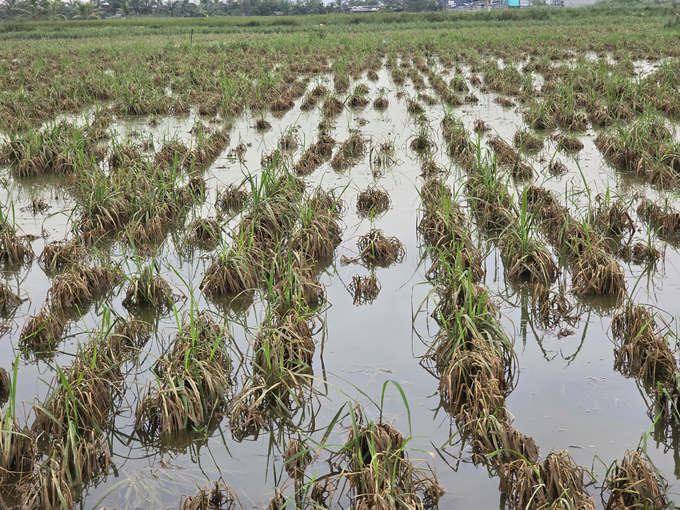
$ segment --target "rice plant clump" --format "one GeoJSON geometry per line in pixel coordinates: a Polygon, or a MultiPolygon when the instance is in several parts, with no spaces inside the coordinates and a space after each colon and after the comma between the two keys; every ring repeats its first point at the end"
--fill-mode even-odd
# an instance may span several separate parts
{"type": "Polygon", "coordinates": [[[189,242],[196,245],[211,248],[218,244],[221,239],[221,228],[219,224],[215,219],[209,218],[201,218],[195,220],[188,225],[189,237],[189,242]]]}
{"type": "Polygon", "coordinates": [[[669,504],[666,495],[666,482],[658,478],[652,465],[639,450],[627,450],[620,465],[617,461],[612,469],[608,470],[608,476],[603,490],[609,490],[609,495],[605,508],[609,510],[621,510],[633,508],[668,508],[669,504]]]}
{"type": "Polygon", "coordinates": [[[153,371],[156,377],[157,386],[150,388],[138,404],[136,411],[135,430],[147,437],[154,437],[189,429],[201,429],[225,412],[228,400],[228,392],[231,387],[230,375],[232,370],[232,363],[227,350],[227,331],[207,313],[197,313],[193,309],[184,320],[177,335],[164,355],[154,364],[153,371]]]}
{"type": "Polygon", "coordinates": [[[660,333],[653,313],[647,308],[640,305],[628,304],[616,313],[612,321],[612,332],[615,342],[615,367],[619,370],[640,377],[649,382],[660,382],[663,387],[671,387],[677,370],[677,365],[674,354],[668,347],[665,339],[660,333]]]}
{"type": "Polygon", "coordinates": [[[138,276],[131,279],[128,283],[126,290],[125,297],[122,304],[128,309],[132,308],[147,307],[169,310],[172,306],[175,299],[171,289],[168,283],[161,276],[157,274],[158,270],[153,263],[144,267],[138,276]]]}
{"type": "Polygon", "coordinates": [[[39,258],[39,262],[45,271],[60,271],[67,267],[75,265],[83,261],[86,256],[86,252],[85,247],[80,244],[76,238],[69,241],[61,240],[46,244],[39,258]]]}
{"type": "Polygon", "coordinates": [[[91,301],[95,294],[100,294],[109,289],[120,279],[119,275],[113,267],[97,266],[89,267],[77,265],[56,277],[48,292],[48,298],[52,310],[61,310],[77,306],[81,306],[91,301]]]}
{"type": "Polygon", "coordinates": [[[232,183],[220,190],[217,195],[216,202],[216,206],[222,211],[234,212],[242,209],[247,203],[249,196],[248,192],[240,187],[232,183]]]}
{"type": "Polygon", "coordinates": [[[0,282],[0,314],[6,314],[10,313],[16,309],[24,300],[20,296],[16,294],[5,285],[0,282]]]}
{"type": "Polygon", "coordinates": [[[239,294],[245,291],[254,289],[259,286],[260,262],[260,252],[255,248],[249,248],[244,239],[240,238],[234,246],[224,246],[217,255],[213,257],[211,264],[206,270],[200,285],[201,289],[208,295],[216,295],[239,294]]]}
{"type": "Polygon", "coordinates": [[[519,459],[509,464],[504,466],[500,474],[500,489],[508,498],[513,508],[533,508],[556,509],[565,507],[586,510],[595,510],[594,498],[585,491],[585,470],[577,465],[567,451],[552,451],[541,463],[533,464],[524,459],[519,459]]]}
{"type": "Polygon", "coordinates": [[[43,307],[33,316],[27,320],[22,329],[20,336],[20,344],[25,347],[32,349],[49,349],[60,341],[66,328],[65,321],[59,314],[47,307],[43,307]]]}
{"type": "Polygon", "coordinates": [[[310,372],[316,346],[313,339],[314,317],[299,313],[296,309],[288,309],[282,313],[274,311],[269,314],[260,329],[256,334],[253,341],[254,361],[254,367],[256,374],[260,375],[268,388],[283,383],[284,394],[290,388],[297,387],[300,383],[296,380],[299,375],[310,372]]]}
{"type": "Polygon", "coordinates": [[[365,264],[388,266],[402,261],[405,255],[405,249],[402,243],[395,237],[385,237],[382,230],[374,229],[359,238],[357,245],[360,251],[359,257],[365,264]]]}
{"type": "Polygon", "coordinates": [[[369,186],[367,189],[360,192],[357,197],[357,204],[356,202],[357,214],[361,217],[378,216],[386,212],[389,208],[391,204],[391,200],[387,191],[377,186],[369,186]]]}
{"type": "Polygon", "coordinates": [[[235,510],[237,506],[243,508],[233,488],[229,486],[221,479],[220,480],[209,484],[199,490],[197,494],[193,496],[182,496],[179,505],[179,510],[235,510]]]}
{"type": "Polygon", "coordinates": [[[527,130],[519,130],[515,133],[513,141],[516,148],[527,151],[538,151],[542,149],[544,144],[543,139],[527,130]]]}
{"type": "Polygon", "coordinates": [[[381,289],[381,285],[377,277],[373,272],[368,276],[357,275],[352,276],[352,282],[348,285],[348,289],[353,298],[353,304],[356,305],[371,304],[377,297],[381,289]]]}
{"type": "Polygon", "coordinates": [[[436,507],[444,491],[438,483],[436,476],[429,468],[416,468],[405,449],[407,439],[390,424],[383,421],[371,421],[366,424],[356,423],[350,431],[349,436],[343,447],[337,455],[345,458],[348,464],[346,468],[356,510],[366,510],[374,508],[391,508],[394,504],[395,499],[408,508],[436,507]]]}

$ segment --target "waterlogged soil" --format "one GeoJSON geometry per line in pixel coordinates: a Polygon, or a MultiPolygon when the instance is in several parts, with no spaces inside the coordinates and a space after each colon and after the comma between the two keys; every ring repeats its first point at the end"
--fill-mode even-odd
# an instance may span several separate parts
{"type": "MultiPolygon", "coordinates": [[[[407,87],[395,87],[382,69],[379,82],[367,82],[372,100],[382,86],[391,105],[382,113],[371,108],[346,108],[336,121],[331,135],[341,143],[356,128],[376,149],[381,142],[394,142],[396,162],[377,178],[368,153],[348,169],[335,172],[327,161],[304,181],[338,191],[347,204],[342,242],[321,277],[328,298],[312,367],[320,397],[291,417],[240,442],[231,435],[227,418],[209,428],[159,442],[143,443],[133,433],[135,401],[152,378],[148,368],[178,326],[174,314],[146,316],[156,330],[129,381],[126,408],[117,416],[111,442],[113,466],[108,475],[82,488],[82,508],[176,508],[181,494],[196,494],[197,488],[221,477],[235,489],[243,507],[265,507],[286,478],[283,461],[287,438],[299,434],[319,442],[341,405],[354,400],[365,406],[365,416],[376,420],[384,383],[395,380],[404,391],[408,407],[394,385],[387,385],[382,413],[400,432],[413,435],[411,457],[436,466],[437,479],[445,491],[440,508],[494,508],[503,506],[497,479],[471,462],[471,452],[460,448],[455,424],[439,404],[438,381],[419,363],[438,328],[425,311],[430,288],[416,231],[422,158],[408,147],[419,126],[419,118],[406,112],[407,99],[416,93],[407,87]],[[405,244],[404,262],[374,271],[383,288],[371,304],[355,305],[347,288],[354,275],[367,275],[370,271],[358,264],[340,264],[341,257],[357,257],[356,240],[375,227],[405,244]],[[356,194],[375,182],[390,193],[392,207],[379,218],[360,218],[356,212],[356,194]]],[[[500,254],[483,231],[477,231],[475,243],[487,249],[485,284],[502,308],[502,321],[514,340],[520,368],[519,380],[507,401],[516,429],[534,438],[544,455],[551,450],[568,450],[575,460],[601,479],[609,462],[636,447],[646,433],[653,433],[646,443],[650,459],[671,484],[672,497],[680,470],[677,430],[666,440],[656,439],[644,394],[635,378],[627,378],[614,369],[613,345],[609,329],[615,304],[611,298],[573,299],[580,321],[568,330],[541,330],[533,321],[529,291],[504,279],[500,254]]],[[[301,112],[297,105],[283,116],[266,115],[272,127],[264,132],[254,128],[256,117],[232,118],[231,145],[204,173],[209,191],[204,206],[194,208],[194,217],[213,217],[215,189],[261,171],[260,158],[274,150],[282,133],[293,128],[302,146],[290,155],[293,162],[316,137],[321,111],[301,112]],[[247,148],[239,159],[231,150],[241,142],[247,148]]],[[[577,154],[556,153],[569,172],[554,178],[545,169],[556,151],[554,142],[528,160],[537,172],[534,182],[556,192],[575,214],[600,193],[630,197],[641,194],[657,200],[666,196],[640,180],[610,167],[594,145],[595,133],[590,130],[578,136],[585,148],[577,154]]],[[[181,229],[173,231],[154,256],[175,292],[198,299],[198,309],[209,309],[228,318],[231,331],[243,353],[262,318],[261,296],[236,306],[205,300],[198,288],[210,258],[210,251],[188,248],[181,229]]],[[[25,233],[38,236],[32,247],[38,255],[46,242],[69,236],[74,203],[57,178],[17,180],[4,168],[2,204],[13,203],[17,223],[25,233]],[[42,199],[52,207],[40,215],[23,209],[34,199],[42,199]]],[[[45,360],[19,355],[17,394],[20,421],[30,422],[32,405],[47,396],[55,365],[67,366],[88,330],[100,326],[103,302],[125,317],[120,286],[81,312],[53,359],[45,360]]],[[[656,239],[665,256],[654,271],[623,263],[629,294],[635,302],[658,306],[674,331],[673,318],[679,313],[680,257],[675,247],[656,239]]],[[[19,334],[25,321],[43,306],[51,281],[36,263],[3,271],[4,282],[27,299],[7,322],[8,332],[0,338],[0,363],[7,368],[17,354],[19,334]]],[[[150,128],[145,119],[117,119],[114,129],[116,139],[152,139],[158,148],[170,137],[191,144],[191,128],[200,117],[194,112],[187,116],[157,117],[158,125],[150,128]]],[[[517,108],[502,108],[492,100],[497,96],[472,88],[480,103],[454,109],[469,130],[479,117],[509,143],[524,122],[517,108]]],[[[436,162],[451,171],[447,181],[456,189],[462,188],[466,176],[448,157],[441,134],[442,106],[425,106],[436,162]]],[[[130,275],[137,270],[117,241],[100,247],[130,275]]],[[[330,470],[323,454],[306,471],[325,475],[330,470]]],[[[348,430],[335,427],[327,443],[341,445],[348,430]]],[[[190,305],[188,299],[178,301],[179,312],[190,305]]],[[[567,270],[561,277],[568,289],[570,276],[567,270]]],[[[646,229],[635,235],[646,240],[646,229]]],[[[85,122],[87,112],[75,119],[85,122]]]]}

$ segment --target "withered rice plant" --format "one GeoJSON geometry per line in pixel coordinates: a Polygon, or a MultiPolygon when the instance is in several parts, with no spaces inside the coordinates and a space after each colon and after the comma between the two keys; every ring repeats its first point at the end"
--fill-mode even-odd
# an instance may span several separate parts
{"type": "Polygon", "coordinates": [[[109,158],[108,162],[110,169],[132,168],[142,161],[143,157],[140,151],[129,143],[121,143],[114,146],[111,156],[109,158]]]}
{"type": "Polygon", "coordinates": [[[261,252],[255,248],[249,248],[246,240],[239,236],[235,245],[230,247],[224,246],[212,260],[211,264],[206,270],[200,285],[201,290],[207,295],[225,295],[230,294],[235,295],[258,287],[260,281],[259,277],[262,260],[261,252]]]}
{"type": "Polygon", "coordinates": [[[0,230],[0,261],[11,264],[18,263],[22,263],[33,259],[34,253],[27,236],[17,236],[15,229],[9,226],[6,222],[0,230]]]}
{"type": "Polygon", "coordinates": [[[352,107],[358,108],[363,107],[369,104],[370,100],[367,96],[365,90],[361,85],[354,86],[354,88],[347,100],[347,104],[352,107]]]}
{"type": "Polygon", "coordinates": [[[481,134],[491,131],[491,128],[486,124],[484,120],[480,119],[476,119],[473,128],[476,133],[481,134]]]}
{"type": "Polygon", "coordinates": [[[354,161],[366,152],[366,141],[357,130],[355,130],[350,133],[350,137],[341,144],[336,154],[331,161],[331,166],[335,169],[342,169],[347,168],[352,165],[354,161]]]}
{"type": "Polygon", "coordinates": [[[503,231],[517,224],[516,214],[514,210],[513,201],[506,183],[499,177],[497,168],[494,162],[486,165],[480,165],[480,172],[471,174],[466,183],[466,188],[471,199],[471,209],[479,221],[480,225],[491,230],[503,231]]]}
{"type": "Polygon", "coordinates": [[[307,111],[311,110],[316,106],[318,99],[318,98],[311,94],[307,94],[300,105],[300,110],[303,111],[307,111]]]}
{"type": "Polygon", "coordinates": [[[21,332],[20,339],[20,344],[31,349],[49,349],[60,341],[65,330],[65,320],[57,313],[46,306],[41,309],[38,313],[27,320],[21,332]]]}
{"type": "Polygon", "coordinates": [[[434,161],[429,159],[422,162],[421,167],[421,175],[426,178],[446,174],[447,170],[442,166],[438,164],[434,161]]]}
{"type": "Polygon", "coordinates": [[[505,379],[509,384],[513,379],[515,359],[512,343],[500,322],[498,308],[491,300],[487,289],[473,283],[471,274],[459,272],[457,268],[450,266],[446,268],[448,272],[440,277],[442,282],[436,290],[440,298],[433,316],[441,328],[427,353],[427,358],[434,360],[436,371],[440,375],[447,370],[455,352],[461,350],[477,350],[484,351],[485,355],[492,353],[501,360],[506,373],[505,379]]]}
{"type": "Polygon", "coordinates": [[[459,426],[463,425],[463,437],[468,436],[472,441],[473,459],[477,462],[486,462],[490,460],[495,463],[507,464],[519,459],[524,458],[532,462],[536,462],[539,454],[539,449],[533,438],[529,437],[515,429],[504,415],[505,413],[501,410],[492,415],[482,413],[476,420],[464,422],[465,416],[456,416],[459,426]],[[485,457],[495,453],[491,459],[485,457]]]}
{"type": "Polygon", "coordinates": [[[500,490],[508,497],[510,508],[516,509],[533,508],[549,510],[556,510],[562,508],[570,508],[586,510],[595,510],[594,497],[585,492],[584,470],[576,464],[567,451],[551,451],[543,461],[537,464],[531,463],[524,459],[519,459],[503,466],[500,472],[500,490]]]}
{"type": "Polygon", "coordinates": [[[422,105],[421,105],[416,101],[410,98],[407,102],[407,111],[412,114],[418,115],[422,114],[426,111],[425,110],[422,105]]]}
{"type": "Polygon", "coordinates": [[[62,273],[58,274],[48,292],[47,296],[52,310],[61,310],[75,306],[81,306],[91,301],[94,295],[103,293],[111,288],[120,278],[116,270],[112,267],[98,266],[88,267],[77,265],[62,273]]]}
{"type": "Polygon", "coordinates": [[[557,159],[551,161],[548,167],[548,172],[552,175],[562,175],[568,172],[568,168],[564,163],[557,159]]]}
{"type": "Polygon", "coordinates": [[[437,177],[428,177],[422,185],[420,192],[420,197],[425,206],[427,207],[431,204],[436,206],[441,203],[446,199],[452,199],[452,189],[443,181],[437,177]]]}
{"type": "Polygon", "coordinates": [[[374,229],[362,236],[356,241],[359,249],[359,257],[365,264],[388,266],[402,261],[405,255],[405,249],[403,244],[395,237],[385,237],[383,231],[378,229],[374,229]]]}
{"type": "Polygon", "coordinates": [[[670,349],[665,339],[659,330],[654,314],[646,307],[629,303],[615,314],[612,321],[612,335],[615,341],[615,368],[629,374],[640,377],[647,381],[654,382],[659,381],[665,386],[671,383],[677,371],[677,365],[674,354],[670,349]]]}
{"type": "Polygon", "coordinates": [[[174,166],[176,163],[178,167],[182,167],[185,156],[188,154],[189,150],[185,145],[175,140],[165,143],[154,156],[154,166],[174,166]]]}
{"type": "Polygon", "coordinates": [[[15,422],[13,415],[8,408],[6,411],[0,414],[0,484],[9,477],[18,476],[20,477],[31,472],[33,468],[36,455],[36,447],[35,438],[30,430],[26,427],[20,428],[15,422]]]}
{"type": "Polygon", "coordinates": [[[124,377],[119,364],[113,360],[104,342],[96,338],[86,348],[79,347],[78,355],[74,359],[72,365],[58,371],[51,384],[52,391],[41,404],[35,408],[35,419],[31,428],[35,434],[44,433],[55,439],[67,438],[75,432],[79,438],[75,440],[83,439],[91,432],[99,434],[115,415],[125,390],[124,377]]]}
{"type": "Polygon", "coordinates": [[[318,275],[310,264],[312,262],[306,254],[293,250],[289,250],[284,253],[277,253],[273,255],[268,279],[269,291],[273,299],[272,302],[278,310],[294,309],[320,306],[325,302],[326,288],[319,280],[318,275]]]}
{"type": "Polygon", "coordinates": [[[215,219],[209,218],[200,218],[195,220],[188,225],[189,237],[190,243],[206,247],[213,247],[218,244],[221,238],[221,228],[219,224],[215,219]]]}
{"type": "Polygon", "coordinates": [[[576,293],[580,295],[591,294],[610,294],[621,297],[625,296],[626,286],[625,275],[622,269],[616,260],[606,253],[597,249],[591,250],[586,250],[578,259],[573,270],[572,279],[572,285],[576,293]]]}
{"type": "Polygon", "coordinates": [[[61,510],[74,508],[75,502],[66,466],[60,461],[61,452],[55,449],[29,476],[23,478],[18,485],[18,489],[23,496],[22,508],[46,510],[61,510]]]}
{"type": "Polygon", "coordinates": [[[389,100],[386,96],[381,95],[375,99],[373,103],[373,107],[377,110],[382,110],[386,109],[389,105],[389,100]]]}
{"type": "Polygon", "coordinates": [[[658,478],[650,462],[637,450],[633,451],[627,450],[620,465],[616,462],[608,472],[603,491],[609,491],[609,497],[605,506],[605,510],[626,510],[635,508],[664,509],[669,508],[669,502],[666,495],[666,481],[658,478]]]}
{"type": "Polygon", "coordinates": [[[450,358],[448,366],[440,378],[439,392],[446,409],[457,417],[461,424],[467,424],[482,416],[496,415],[500,420],[507,420],[505,409],[505,394],[508,390],[505,375],[505,367],[495,351],[487,346],[477,341],[470,350],[466,349],[455,349],[450,358]]]}
{"type": "Polygon", "coordinates": [[[619,201],[610,204],[602,203],[598,209],[593,215],[592,222],[597,230],[601,232],[606,236],[611,237],[617,237],[627,233],[632,235],[636,230],[634,222],[628,213],[624,204],[619,201]]]}
{"type": "Polygon", "coordinates": [[[226,332],[207,312],[196,314],[194,310],[184,320],[179,332],[166,353],[153,365],[153,371],[156,377],[156,384],[151,386],[141,399],[136,409],[134,429],[144,436],[155,437],[188,429],[201,429],[210,423],[213,418],[222,415],[226,409],[231,382],[230,377],[232,366],[225,340],[226,332]]]}
{"type": "Polygon", "coordinates": [[[581,142],[577,136],[563,135],[558,135],[553,137],[557,142],[557,149],[562,151],[569,152],[577,152],[583,150],[584,146],[583,142],[581,142]]]}
{"type": "Polygon", "coordinates": [[[46,244],[39,258],[39,262],[45,271],[60,271],[69,266],[74,265],[83,261],[87,255],[85,248],[76,238],[68,241],[64,240],[57,241],[46,244]]]}
{"type": "Polygon", "coordinates": [[[394,508],[397,501],[400,508],[435,508],[444,491],[438,483],[435,474],[429,466],[419,468],[410,460],[406,447],[407,439],[390,424],[383,421],[375,422],[371,421],[366,424],[354,420],[348,438],[343,447],[336,455],[346,459],[347,465],[344,470],[349,481],[355,509],[361,510],[394,508]]]}
{"type": "Polygon", "coordinates": [[[637,210],[637,214],[654,228],[661,237],[672,237],[680,234],[680,213],[673,211],[666,202],[663,207],[645,198],[640,201],[637,210]]]}
{"type": "Polygon", "coordinates": [[[381,285],[378,279],[374,273],[366,276],[356,275],[352,276],[352,282],[348,285],[348,289],[353,298],[353,304],[356,305],[371,304],[377,297],[381,289],[381,285]]]}
{"type": "Polygon", "coordinates": [[[469,242],[467,217],[463,213],[458,204],[446,195],[442,195],[438,201],[434,202],[424,202],[425,209],[417,226],[417,231],[428,246],[441,249],[452,246],[457,243],[462,243],[469,242]]]}
{"type": "Polygon", "coordinates": [[[328,213],[314,207],[318,204],[308,201],[303,204],[300,213],[299,224],[290,237],[290,248],[306,255],[313,260],[326,259],[332,256],[340,242],[342,230],[332,212],[328,213]]]}
{"type": "Polygon", "coordinates": [[[261,117],[257,119],[255,124],[255,128],[259,130],[266,130],[272,128],[271,123],[270,123],[262,117],[261,117]]]}
{"type": "Polygon", "coordinates": [[[545,284],[549,284],[557,278],[559,271],[549,250],[538,241],[527,236],[510,226],[501,236],[500,243],[502,247],[505,273],[509,279],[526,279],[530,281],[545,284]]]}
{"type": "Polygon", "coordinates": [[[324,116],[331,118],[335,117],[341,113],[344,108],[344,104],[335,96],[328,96],[323,104],[322,109],[324,116]]]}
{"type": "Polygon", "coordinates": [[[618,254],[624,261],[639,264],[643,264],[654,267],[659,259],[661,259],[663,255],[656,247],[642,242],[638,242],[631,245],[625,245],[620,248],[618,254]]]}
{"type": "Polygon", "coordinates": [[[0,366],[0,405],[4,404],[4,403],[8,398],[11,388],[11,383],[9,375],[5,369],[0,366]]]}
{"type": "Polygon", "coordinates": [[[20,296],[16,294],[5,285],[0,282],[0,314],[6,314],[11,312],[17,308],[24,300],[20,296]]]}
{"type": "Polygon", "coordinates": [[[346,205],[343,199],[336,195],[336,191],[332,190],[327,191],[319,186],[312,193],[308,200],[308,204],[311,209],[320,213],[321,214],[326,214],[334,218],[339,218],[345,211],[346,205]]]}
{"type": "Polygon", "coordinates": [[[388,193],[385,189],[372,184],[367,189],[360,192],[357,196],[356,209],[357,207],[357,213],[360,217],[377,216],[387,211],[392,203],[388,193]]]}
{"type": "Polygon", "coordinates": [[[284,456],[285,468],[289,476],[295,479],[301,479],[307,466],[312,460],[312,456],[305,443],[297,438],[291,438],[288,442],[285,454],[284,456]]]}
{"type": "Polygon", "coordinates": [[[316,147],[311,147],[306,151],[304,152],[294,167],[295,173],[298,175],[307,175],[311,173],[319,166],[323,163],[323,157],[318,154],[314,149],[316,147]]]}
{"type": "Polygon", "coordinates": [[[462,120],[447,113],[442,121],[443,135],[444,139],[448,145],[448,153],[466,168],[471,167],[471,160],[476,149],[471,140],[470,134],[465,127],[462,120]]]}
{"type": "Polygon", "coordinates": [[[111,331],[106,336],[106,345],[112,355],[112,359],[125,359],[131,354],[135,353],[144,346],[151,336],[151,326],[147,323],[129,316],[127,318],[117,317],[115,325],[111,331]]]}
{"type": "Polygon", "coordinates": [[[560,287],[556,290],[550,288],[537,282],[531,287],[532,309],[537,322],[543,329],[550,330],[556,329],[563,321],[573,326],[578,320],[578,316],[573,313],[573,306],[570,302],[565,294],[564,289],[560,287]]]}
{"type": "Polygon", "coordinates": [[[510,167],[513,177],[517,179],[531,179],[533,176],[533,169],[523,161],[519,153],[514,150],[510,145],[497,135],[489,139],[488,143],[496,155],[497,161],[500,166],[505,166],[510,167]]]}
{"type": "Polygon", "coordinates": [[[169,284],[159,275],[155,264],[151,264],[144,267],[139,275],[129,280],[128,284],[126,288],[126,293],[122,303],[124,307],[129,308],[147,307],[170,310],[175,299],[169,284]]]}
{"type": "Polygon", "coordinates": [[[310,372],[315,349],[315,343],[313,337],[316,317],[291,308],[282,313],[269,310],[263,323],[253,339],[253,365],[255,374],[261,377],[266,387],[270,388],[283,385],[282,390],[286,390],[300,385],[299,376],[310,372]]]}
{"type": "MultiPolygon", "coordinates": [[[[484,278],[486,271],[483,262],[483,256],[480,250],[474,246],[469,236],[465,236],[464,238],[456,239],[450,244],[445,244],[439,248],[430,248],[427,253],[431,256],[432,262],[426,273],[427,280],[435,280],[440,278],[454,268],[456,272],[465,273],[469,273],[470,277],[473,282],[478,282],[484,278]]],[[[462,231],[455,235],[457,236],[462,235],[462,231]]]]}
{"type": "Polygon", "coordinates": [[[510,108],[516,106],[516,104],[511,100],[507,98],[500,96],[496,96],[498,97],[494,98],[493,102],[500,105],[501,107],[506,108],[510,108]]]}
{"type": "Polygon", "coordinates": [[[243,208],[247,202],[250,194],[239,186],[232,183],[220,190],[217,195],[216,206],[223,211],[235,212],[243,208]]]}
{"type": "Polygon", "coordinates": [[[234,510],[237,508],[243,508],[233,488],[229,486],[221,479],[219,481],[213,482],[200,489],[198,493],[194,496],[182,496],[179,505],[179,510],[234,510]]]}
{"type": "Polygon", "coordinates": [[[543,139],[536,135],[525,129],[519,129],[515,134],[513,139],[515,147],[522,150],[529,151],[540,151],[543,147],[544,144],[543,139]]]}
{"type": "Polygon", "coordinates": [[[280,112],[284,112],[290,109],[294,106],[294,100],[290,97],[288,95],[284,95],[279,97],[275,100],[269,105],[269,109],[273,112],[279,113],[280,112]]]}
{"type": "Polygon", "coordinates": [[[230,141],[230,137],[229,132],[232,126],[228,124],[221,129],[213,134],[209,134],[201,128],[198,129],[197,136],[197,142],[195,146],[187,155],[184,166],[186,168],[192,168],[194,165],[201,166],[205,165],[217,158],[226,148],[230,141]]]}

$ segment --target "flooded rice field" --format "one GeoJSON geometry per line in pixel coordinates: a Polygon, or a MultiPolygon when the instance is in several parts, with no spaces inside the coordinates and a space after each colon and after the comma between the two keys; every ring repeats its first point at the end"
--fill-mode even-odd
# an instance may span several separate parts
{"type": "MultiPolygon", "coordinates": [[[[676,196],[680,152],[674,123],[664,114],[644,107],[627,113],[556,90],[560,70],[583,67],[612,78],[621,68],[608,56],[552,65],[485,63],[485,71],[416,58],[387,59],[350,78],[322,73],[310,80],[297,80],[258,114],[207,115],[202,106],[179,113],[129,116],[107,101],[20,134],[5,132],[0,148],[3,213],[0,363],[2,505],[11,508],[293,508],[666,508],[674,498],[680,473],[677,339],[680,209],[676,196]],[[541,89],[544,100],[528,97],[541,89]]],[[[673,63],[628,62],[627,81],[668,78],[673,63]]]]}

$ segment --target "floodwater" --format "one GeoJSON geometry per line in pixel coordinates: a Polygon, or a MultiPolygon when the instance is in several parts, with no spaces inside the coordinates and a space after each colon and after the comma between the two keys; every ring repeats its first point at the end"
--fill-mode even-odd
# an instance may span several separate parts
{"type": "MultiPolygon", "coordinates": [[[[332,263],[322,273],[329,305],[322,315],[326,330],[316,335],[317,347],[312,368],[321,397],[286,423],[270,423],[257,438],[234,439],[225,418],[209,431],[184,434],[168,442],[145,444],[133,435],[134,403],[151,379],[148,368],[178,328],[173,314],[149,318],[158,328],[147,348],[149,353],[129,375],[128,407],[117,416],[111,440],[114,467],[107,476],[83,488],[82,508],[176,508],[181,494],[196,494],[197,488],[221,477],[236,490],[243,507],[265,507],[286,478],[282,460],[288,438],[300,434],[318,441],[341,406],[355,400],[366,406],[365,416],[376,419],[381,395],[385,382],[397,381],[408,399],[413,440],[409,447],[433,452],[432,456],[415,450],[410,457],[435,464],[439,483],[446,490],[440,508],[503,508],[497,480],[482,466],[472,465],[470,452],[460,447],[454,422],[439,406],[438,382],[419,362],[437,328],[425,312],[415,313],[430,293],[416,231],[421,159],[407,146],[418,129],[418,118],[406,113],[406,99],[414,92],[407,87],[401,99],[383,69],[378,83],[368,82],[372,98],[385,86],[391,106],[382,114],[371,107],[343,110],[331,135],[340,143],[348,137],[349,129],[357,129],[375,145],[393,140],[398,162],[375,179],[368,155],[351,168],[337,173],[326,162],[306,179],[309,185],[345,191],[344,239],[336,252],[336,260],[357,255],[356,240],[375,226],[404,243],[407,255],[401,264],[375,270],[383,289],[373,303],[355,307],[347,287],[353,276],[370,272],[359,265],[332,263]],[[357,192],[376,182],[390,193],[392,205],[387,214],[373,220],[358,218],[355,206],[357,192]]],[[[613,309],[611,299],[573,299],[580,319],[570,335],[560,338],[557,331],[542,331],[532,324],[528,291],[504,281],[501,256],[481,231],[475,241],[488,248],[486,285],[501,305],[503,321],[515,343],[521,375],[506,405],[515,418],[514,427],[535,439],[544,457],[551,449],[568,450],[577,462],[601,479],[608,464],[636,446],[652,428],[645,397],[636,380],[625,377],[613,369],[613,344],[608,333],[613,309]]],[[[293,126],[304,146],[315,141],[321,111],[302,112],[297,106],[281,117],[267,116],[273,127],[265,132],[254,130],[255,117],[232,118],[231,149],[242,141],[248,147],[241,162],[226,150],[204,173],[210,193],[205,205],[194,210],[195,217],[213,217],[214,189],[260,171],[260,157],[274,150],[281,134],[293,126]]],[[[607,191],[627,197],[643,194],[655,199],[664,196],[645,183],[608,166],[594,145],[595,132],[589,131],[579,137],[586,146],[575,158],[559,153],[570,172],[555,178],[544,171],[555,150],[553,142],[529,161],[538,173],[534,181],[566,198],[574,215],[583,205],[586,183],[592,198],[607,191]]],[[[38,255],[44,243],[69,236],[69,219],[74,203],[57,179],[15,180],[6,168],[2,174],[7,183],[1,197],[4,205],[14,204],[19,225],[25,233],[48,237],[35,240],[33,247],[38,255]],[[21,210],[35,197],[53,205],[46,213],[37,215],[21,210]]],[[[227,316],[232,333],[243,352],[262,316],[262,303],[257,295],[251,307],[233,311],[202,298],[198,286],[209,261],[209,252],[187,250],[180,232],[174,232],[154,256],[163,266],[162,274],[179,293],[196,295],[200,307],[227,316]]],[[[46,397],[56,364],[68,365],[79,341],[85,341],[87,330],[98,326],[103,304],[95,303],[74,322],[56,357],[48,362],[20,357],[17,394],[21,419],[31,421],[31,403],[46,397]]],[[[675,247],[656,241],[665,251],[665,258],[651,274],[639,266],[624,264],[629,293],[637,303],[658,305],[674,331],[673,319],[679,312],[680,258],[675,247]]],[[[0,362],[7,369],[18,352],[18,337],[25,320],[42,307],[51,281],[35,263],[3,274],[5,283],[28,299],[15,314],[10,332],[0,338],[0,362]]],[[[473,90],[481,102],[454,109],[470,130],[478,117],[509,142],[523,121],[516,108],[502,108],[493,101],[494,95],[473,90]]],[[[158,118],[159,125],[151,129],[144,120],[121,120],[116,126],[117,137],[153,137],[158,146],[173,136],[190,143],[190,128],[200,118],[194,113],[187,116],[158,118]]],[[[677,437],[657,442],[653,433],[646,444],[650,458],[672,485],[680,474],[677,437]]],[[[424,105],[437,148],[435,160],[451,170],[449,181],[454,188],[463,187],[464,173],[449,161],[441,135],[442,107],[424,105]]],[[[409,414],[396,387],[388,384],[382,415],[404,434],[409,434],[409,414]]],[[[102,300],[125,317],[120,286],[102,300]]],[[[103,248],[115,260],[125,260],[125,253],[117,242],[103,248]]],[[[323,455],[307,469],[307,474],[329,472],[323,455]]],[[[339,446],[346,439],[346,430],[336,426],[328,442],[339,446]]],[[[569,288],[570,276],[566,269],[561,278],[569,288]]],[[[125,272],[135,274],[135,265],[129,261],[125,272]]],[[[305,147],[301,147],[292,155],[295,162],[305,147]]],[[[636,235],[646,240],[646,229],[636,235]]]]}

